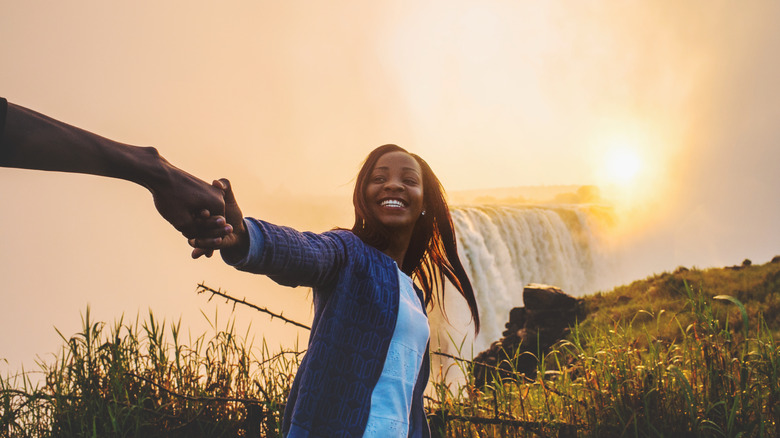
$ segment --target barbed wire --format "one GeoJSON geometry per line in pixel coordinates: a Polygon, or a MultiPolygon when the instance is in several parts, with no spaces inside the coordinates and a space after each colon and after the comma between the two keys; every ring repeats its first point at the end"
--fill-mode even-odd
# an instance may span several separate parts
{"type": "MultiPolygon", "coordinates": [[[[444,411],[430,412],[428,417],[437,416],[443,421],[461,421],[484,425],[498,425],[515,427],[527,429],[537,429],[553,427],[565,432],[576,430],[576,425],[565,423],[545,423],[494,417],[468,416],[450,414],[444,411]]],[[[285,322],[311,331],[311,327],[278,314],[267,309],[250,303],[244,299],[236,298],[221,290],[215,290],[200,282],[197,293],[210,292],[212,296],[217,295],[233,303],[234,309],[237,304],[241,304],[271,316],[271,318],[278,318],[285,322]]],[[[432,351],[430,354],[439,356],[500,372],[506,371],[495,365],[466,359],[439,351],[432,351]]],[[[553,389],[541,382],[544,389],[560,396],[572,399],[573,398],[553,389]]],[[[536,383],[537,381],[528,377],[524,374],[515,374],[526,383],[536,383]]],[[[306,350],[298,352],[294,351],[284,351],[276,355],[289,354],[302,355],[306,350]]],[[[223,401],[251,402],[251,400],[243,399],[227,399],[223,401]]],[[[215,400],[219,402],[219,398],[202,398],[206,400],[215,400]]],[[[574,401],[582,403],[579,399],[574,401]]],[[[160,388],[169,392],[166,388],[160,388]]]]}
{"type": "Polygon", "coordinates": [[[266,314],[270,315],[272,319],[277,318],[287,323],[309,330],[311,330],[311,327],[285,317],[280,313],[278,314],[271,311],[266,308],[247,302],[245,298],[241,299],[236,298],[224,292],[220,289],[216,290],[209,287],[202,283],[199,283],[196,292],[199,294],[206,292],[213,294],[209,299],[209,301],[216,295],[224,298],[228,301],[232,301],[235,309],[236,304],[241,304],[266,314]]]}
{"type": "Polygon", "coordinates": [[[444,423],[452,421],[460,421],[482,425],[494,425],[514,427],[532,431],[538,435],[545,436],[540,432],[545,429],[557,429],[559,432],[559,436],[575,436],[578,426],[574,424],[559,422],[552,422],[548,423],[513,419],[508,419],[451,414],[445,411],[440,411],[428,416],[429,420],[433,417],[444,423]]]}

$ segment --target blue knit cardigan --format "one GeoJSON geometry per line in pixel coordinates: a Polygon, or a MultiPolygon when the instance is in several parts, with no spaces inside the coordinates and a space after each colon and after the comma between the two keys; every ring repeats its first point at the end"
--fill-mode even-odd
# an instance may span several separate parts
{"type": "MultiPolygon", "coordinates": [[[[246,221],[251,243],[248,257],[233,266],[244,271],[266,275],[283,286],[312,286],[315,312],[307,352],[302,360],[287,402],[283,425],[283,435],[326,438],[362,436],[368,419],[372,392],[381,374],[397,319],[399,296],[398,272],[394,261],[388,256],[363,242],[349,230],[336,230],[318,234],[298,231],[247,217],[246,221]]],[[[428,347],[415,385],[410,415],[410,437],[429,437],[430,433],[422,403],[423,393],[429,377],[429,355],[428,347]]],[[[415,287],[424,309],[425,305],[421,291],[415,287]]]]}

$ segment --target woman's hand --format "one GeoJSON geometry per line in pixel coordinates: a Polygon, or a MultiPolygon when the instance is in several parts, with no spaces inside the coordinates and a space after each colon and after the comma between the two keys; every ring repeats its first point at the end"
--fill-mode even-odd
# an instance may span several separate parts
{"type": "Polygon", "coordinates": [[[229,180],[223,179],[213,181],[213,186],[224,193],[225,216],[211,216],[207,210],[201,211],[201,218],[210,231],[202,235],[205,236],[187,240],[193,248],[192,257],[197,258],[203,255],[210,257],[214,250],[220,250],[225,258],[240,260],[247,254],[249,246],[249,237],[243,219],[243,214],[235,199],[229,180]]]}

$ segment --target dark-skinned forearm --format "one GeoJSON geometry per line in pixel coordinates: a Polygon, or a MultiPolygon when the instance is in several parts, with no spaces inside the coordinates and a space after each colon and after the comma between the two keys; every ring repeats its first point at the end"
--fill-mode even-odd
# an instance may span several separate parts
{"type": "Polygon", "coordinates": [[[124,179],[137,183],[150,189],[167,180],[171,165],[159,155],[155,148],[126,145],[103,137],[9,102],[8,104],[3,141],[6,151],[3,165],[10,167],[91,174],[124,179]]]}
{"type": "Polygon", "coordinates": [[[6,109],[5,117],[0,117],[0,121],[4,121],[4,129],[0,130],[0,166],[97,175],[127,180],[147,188],[153,196],[154,204],[161,216],[187,237],[201,236],[212,237],[223,232],[211,230],[198,223],[197,218],[203,216],[205,210],[214,215],[224,215],[223,191],[170,164],[152,147],[140,147],[119,143],[20,106],[10,103],[1,106],[0,110],[6,109]]]}

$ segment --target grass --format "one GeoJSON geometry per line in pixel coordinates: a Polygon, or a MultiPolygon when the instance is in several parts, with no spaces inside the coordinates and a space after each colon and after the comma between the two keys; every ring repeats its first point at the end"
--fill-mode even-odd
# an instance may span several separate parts
{"type": "MultiPolygon", "coordinates": [[[[679,269],[585,298],[584,305],[590,312],[586,320],[572,328],[569,336],[541,358],[535,380],[516,374],[510,379],[494,377],[484,388],[475,385],[470,362],[457,360],[431,383],[432,390],[426,400],[434,436],[459,437],[777,437],[780,433],[780,347],[777,342],[780,263],[715,270],[679,269]]],[[[0,436],[37,437],[278,436],[283,407],[302,353],[292,351],[272,355],[264,340],[259,346],[236,334],[232,322],[210,335],[182,341],[179,324],[159,322],[151,312],[146,319],[127,323],[122,319],[110,326],[92,320],[87,308],[82,332],[62,339],[66,342],[56,361],[38,364],[46,379],[35,385],[24,372],[0,380],[0,436]]]]}
{"type": "Polygon", "coordinates": [[[278,436],[283,408],[300,355],[296,352],[284,352],[271,355],[266,342],[257,348],[236,333],[231,322],[217,331],[215,317],[214,334],[210,339],[203,336],[182,343],[180,324],[165,325],[150,313],[147,320],[126,324],[122,318],[111,327],[92,321],[88,308],[82,319],[83,331],[69,338],[63,337],[65,345],[55,362],[39,364],[46,381],[36,386],[24,372],[0,381],[0,435],[11,437],[209,437],[278,436]]]}
{"type": "MultiPolygon", "coordinates": [[[[742,265],[724,268],[701,269],[680,267],[671,273],[664,273],[618,287],[607,293],[599,293],[585,298],[584,306],[589,315],[588,320],[583,324],[587,327],[608,325],[615,321],[627,322],[626,318],[649,321],[662,311],[666,313],[664,321],[658,325],[660,332],[652,332],[663,339],[672,340],[680,335],[674,326],[666,323],[675,316],[687,325],[694,314],[683,310],[688,304],[688,287],[712,297],[722,295],[732,296],[744,304],[749,320],[756,321],[760,314],[776,336],[780,333],[780,261],[756,266],[746,260],[742,265]]],[[[734,329],[738,330],[742,320],[739,309],[724,302],[712,303],[714,311],[725,317],[729,317],[734,329]]]]}
{"type": "Polygon", "coordinates": [[[466,383],[457,385],[443,381],[433,382],[437,394],[429,402],[429,409],[441,418],[431,423],[441,429],[442,436],[497,437],[532,436],[629,437],[774,437],[780,435],[780,345],[776,343],[778,327],[774,304],[780,296],[780,262],[763,265],[711,270],[680,269],[585,298],[584,304],[590,313],[586,320],[572,328],[571,334],[539,362],[538,378],[530,382],[522,376],[500,379],[495,375],[492,383],[483,388],[475,386],[469,365],[458,362],[444,375],[462,374],[466,383]],[[493,419],[495,424],[480,424],[476,417],[493,419]]]}

